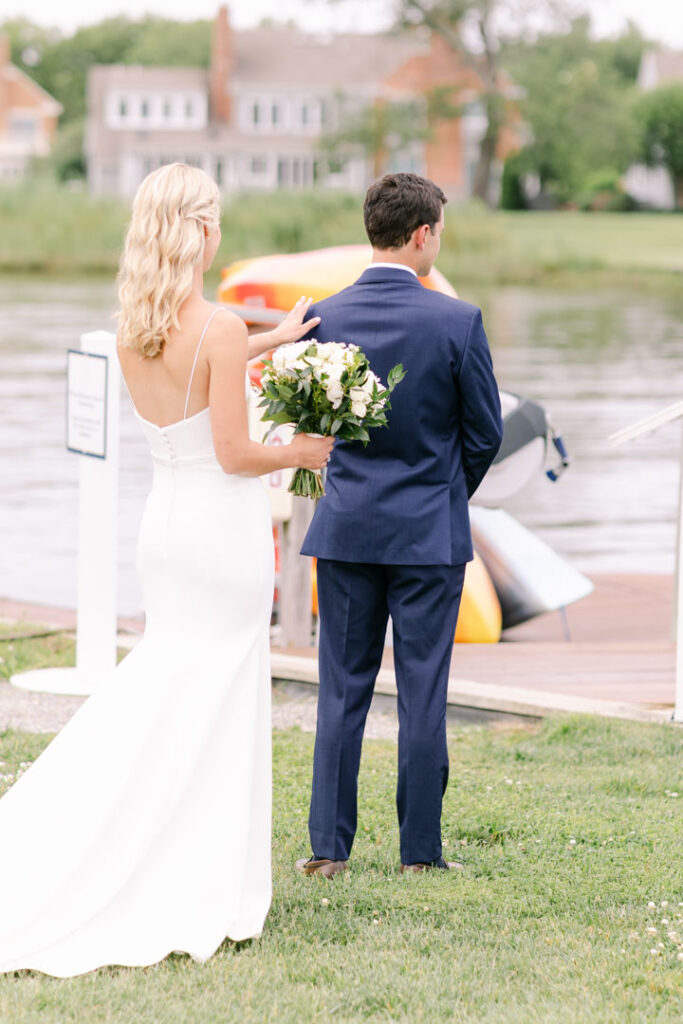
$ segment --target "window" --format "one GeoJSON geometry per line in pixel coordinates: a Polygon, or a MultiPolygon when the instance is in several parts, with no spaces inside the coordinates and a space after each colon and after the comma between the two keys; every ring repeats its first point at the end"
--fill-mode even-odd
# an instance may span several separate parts
{"type": "Polygon", "coordinates": [[[146,119],[149,117],[150,109],[150,105],[148,99],[143,99],[140,104],[140,116],[142,119],[146,119]]]}
{"type": "Polygon", "coordinates": [[[185,116],[187,120],[191,120],[193,117],[195,112],[194,103],[192,99],[186,99],[185,104],[185,116]]]}
{"type": "Polygon", "coordinates": [[[272,125],[277,126],[281,121],[281,109],[277,103],[272,103],[271,113],[272,125]]]}
{"type": "Polygon", "coordinates": [[[173,108],[172,102],[169,98],[165,98],[163,102],[162,109],[162,115],[165,120],[170,120],[172,116],[173,108]]]}
{"type": "Polygon", "coordinates": [[[251,158],[250,167],[251,173],[255,175],[261,175],[266,173],[268,166],[266,158],[261,156],[251,158]]]}
{"type": "Polygon", "coordinates": [[[223,162],[221,159],[217,159],[215,165],[215,173],[214,175],[216,183],[219,187],[223,185],[223,162]]]}
{"type": "Polygon", "coordinates": [[[252,106],[251,118],[252,122],[255,126],[259,126],[261,120],[260,115],[260,106],[258,102],[254,102],[252,106]]]}
{"type": "Polygon", "coordinates": [[[9,132],[10,136],[16,139],[29,140],[35,138],[38,133],[38,122],[35,116],[28,114],[11,113],[9,117],[9,132]]]}
{"type": "Polygon", "coordinates": [[[119,100],[118,111],[120,119],[125,119],[128,114],[128,102],[124,99],[119,100]]]}

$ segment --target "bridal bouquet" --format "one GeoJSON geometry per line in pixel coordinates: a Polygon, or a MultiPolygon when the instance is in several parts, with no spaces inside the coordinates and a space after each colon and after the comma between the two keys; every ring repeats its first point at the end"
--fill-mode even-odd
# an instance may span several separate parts
{"type": "MultiPolygon", "coordinates": [[[[293,424],[296,432],[333,436],[350,441],[358,440],[365,446],[370,442],[369,429],[387,425],[386,411],[390,409],[389,394],[405,375],[402,365],[396,366],[390,371],[386,387],[370,369],[366,356],[358,346],[333,342],[324,344],[311,340],[287,345],[276,350],[271,360],[264,360],[265,368],[262,377],[262,398],[259,405],[266,408],[261,420],[275,424],[293,424]]],[[[288,489],[296,495],[317,498],[325,494],[321,474],[310,470],[298,468],[288,489]]]]}

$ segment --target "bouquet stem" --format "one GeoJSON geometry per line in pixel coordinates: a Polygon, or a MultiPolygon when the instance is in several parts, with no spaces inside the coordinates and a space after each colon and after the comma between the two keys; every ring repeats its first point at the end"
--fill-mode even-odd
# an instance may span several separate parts
{"type": "Polygon", "coordinates": [[[296,496],[307,497],[315,499],[322,497],[325,493],[322,477],[320,473],[303,468],[298,468],[295,472],[290,483],[288,490],[296,496]]]}

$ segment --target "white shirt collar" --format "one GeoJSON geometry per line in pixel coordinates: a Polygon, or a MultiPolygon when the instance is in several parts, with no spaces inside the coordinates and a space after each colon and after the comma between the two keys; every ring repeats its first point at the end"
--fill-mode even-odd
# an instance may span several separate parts
{"type": "Polygon", "coordinates": [[[406,271],[412,274],[416,277],[418,276],[413,268],[403,264],[398,263],[378,262],[372,262],[366,269],[382,268],[386,268],[406,271]]]}

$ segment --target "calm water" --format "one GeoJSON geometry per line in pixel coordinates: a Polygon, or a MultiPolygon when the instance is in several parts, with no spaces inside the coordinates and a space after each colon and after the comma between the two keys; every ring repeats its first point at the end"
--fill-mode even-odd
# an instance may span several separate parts
{"type": "MultiPolygon", "coordinates": [[[[582,571],[667,572],[673,571],[681,427],[675,424],[616,450],[608,447],[608,434],[683,397],[683,298],[617,292],[572,293],[513,288],[466,293],[463,297],[482,305],[500,386],[544,403],[567,444],[574,463],[556,485],[541,476],[507,507],[521,522],[582,571]]],[[[0,523],[0,596],[75,607],[76,589],[77,456],[65,451],[65,354],[86,330],[113,329],[114,283],[6,279],[0,282],[0,523]]],[[[143,440],[125,398],[122,411],[122,445],[119,609],[130,614],[140,610],[140,597],[133,570],[136,531],[152,472],[143,440]]]]}

